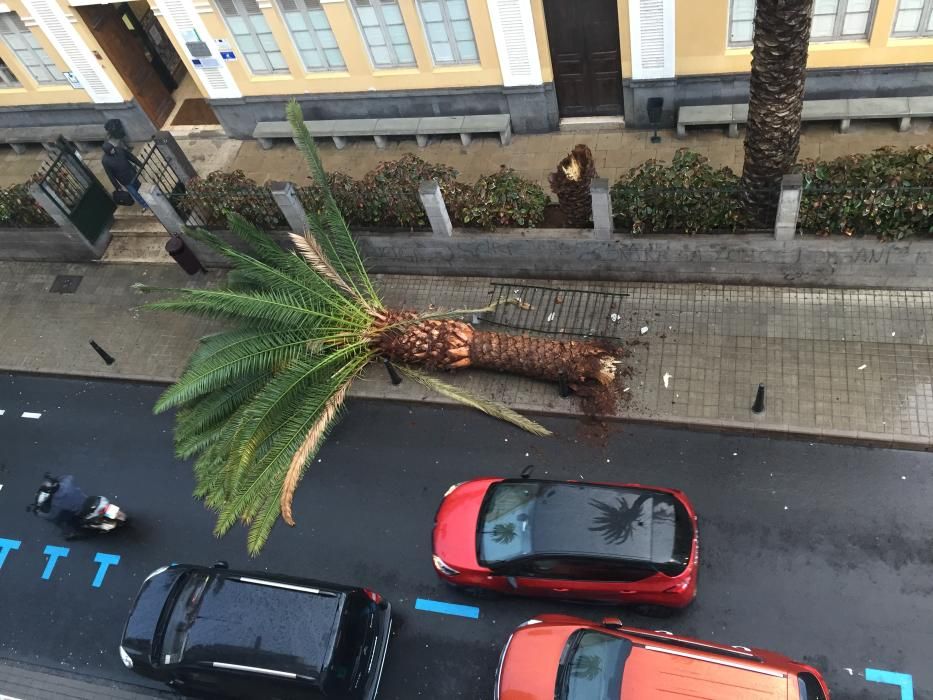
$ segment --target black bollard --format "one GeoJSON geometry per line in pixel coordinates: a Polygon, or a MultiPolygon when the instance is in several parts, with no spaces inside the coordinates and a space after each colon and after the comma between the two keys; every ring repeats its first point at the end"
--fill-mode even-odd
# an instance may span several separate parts
{"type": "Polygon", "coordinates": [[[387,358],[382,358],[382,360],[390,377],[392,384],[396,386],[402,382],[402,378],[395,369],[393,365],[389,361],[387,358]]]}
{"type": "Polygon", "coordinates": [[[757,414],[762,413],[765,408],[765,389],[764,384],[759,384],[758,387],[754,403],[752,407],[752,411],[757,414]]]}
{"type": "Polygon", "coordinates": [[[104,350],[103,350],[93,339],[89,341],[91,346],[105,362],[108,365],[112,365],[116,360],[104,350]]]}
{"type": "Polygon", "coordinates": [[[572,392],[566,380],[565,374],[561,373],[558,378],[558,386],[559,394],[561,398],[566,398],[571,396],[572,392]]]}

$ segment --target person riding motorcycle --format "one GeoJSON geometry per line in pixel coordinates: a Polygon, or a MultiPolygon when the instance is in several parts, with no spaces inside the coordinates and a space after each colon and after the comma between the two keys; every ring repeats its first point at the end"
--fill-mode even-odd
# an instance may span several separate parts
{"type": "Polygon", "coordinates": [[[79,517],[85,509],[88,497],[78,485],[73,475],[63,475],[57,479],[46,473],[43,481],[36,493],[35,502],[26,508],[36,515],[52,522],[59,527],[66,540],[74,539],[78,534],[80,526],[79,517]]]}

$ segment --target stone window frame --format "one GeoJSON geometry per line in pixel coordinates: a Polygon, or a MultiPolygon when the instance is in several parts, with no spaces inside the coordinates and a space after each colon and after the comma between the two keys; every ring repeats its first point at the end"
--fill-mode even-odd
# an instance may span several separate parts
{"type": "MultiPolygon", "coordinates": [[[[67,84],[67,80],[52,58],[38,42],[33,34],[16,12],[10,12],[0,13],[0,37],[15,55],[20,63],[38,84],[45,85],[67,84]]],[[[8,84],[4,81],[5,86],[14,87],[8,84]]],[[[21,85],[17,80],[17,86],[21,85]]]]}
{"type": "Polygon", "coordinates": [[[417,61],[411,41],[410,35],[402,13],[399,0],[349,0],[362,39],[373,67],[378,70],[385,69],[417,67],[417,61]],[[401,24],[395,23],[390,24],[385,17],[384,8],[389,6],[395,6],[401,19],[401,24]],[[361,6],[371,8],[377,25],[365,25],[359,11],[361,6]],[[405,33],[405,44],[393,41],[389,27],[401,26],[405,33]],[[366,29],[378,29],[383,43],[379,44],[372,44],[366,29]],[[385,48],[389,58],[388,62],[377,62],[374,52],[374,48],[385,48]],[[411,60],[401,60],[396,47],[406,46],[411,54],[411,60]]]}
{"type": "MultiPolygon", "coordinates": [[[[811,35],[810,43],[826,43],[831,42],[867,40],[871,33],[877,9],[878,0],[868,0],[868,10],[855,9],[850,10],[850,3],[854,5],[861,0],[823,0],[831,2],[835,1],[836,7],[833,13],[818,13],[816,8],[821,0],[814,0],[814,15],[834,16],[833,29],[831,35],[815,37],[811,35]],[[855,34],[843,34],[847,15],[867,14],[864,32],[855,34]]],[[[727,48],[740,48],[752,46],[752,40],[733,40],[734,28],[737,23],[753,22],[754,16],[754,0],[730,0],[729,7],[729,18],[727,30],[727,48]],[[752,3],[753,14],[751,19],[734,20],[736,2],[752,3]]]]}
{"type": "Polygon", "coordinates": [[[478,47],[467,0],[459,0],[466,10],[466,19],[452,20],[448,3],[452,0],[417,0],[417,5],[426,41],[430,48],[434,65],[468,65],[480,63],[478,47]],[[429,25],[443,25],[446,41],[437,43],[445,43],[449,45],[452,58],[445,60],[439,59],[435,50],[435,43],[431,37],[429,25]],[[438,4],[442,15],[440,20],[427,20],[422,5],[425,3],[438,4]],[[454,22],[467,22],[470,29],[470,39],[457,39],[455,35],[454,22]],[[460,44],[471,42],[473,49],[473,57],[463,58],[460,44]]]}
{"type": "Polygon", "coordinates": [[[299,55],[305,68],[309,72],[316,72],[335,71],[342,72],[347,70],[346,63],[332,27],[320,0],[276,0],[277,7],[282,17],[282,21],[288,31],[296,51],[299,55]],[[322,62],[321,66],[309,65],[304,52],[309,50],[300,48],[296,32],[303,32],[308,34],[314,49],[320,57],[322,62]],[[304,24],[303,29],[294,29],[290,24],[286,15],[299,14],[304,24]],[[316,27],[313,20],[313,13],[319,13],[324,17],[326,28],[316,27]],[[325,46],[325,41],[321,38],[324,32],[328,33],[333,41],[334,47],[325,46]],[[332,60],[332,54],[336,51],[339,62],[332,60]]]}
{"type": "Polygon", "coordinates": [[[249,72],[256,75],[286,74],[290,71],[281,48],[275,40],[275,36],[256,0],[214,0],[219,12],[249,72]],[[241,20],[247,32],[237,32],[229,20],[234,18],[241,20]],[[268,31],[261,31],[255,26],[253,17],[262,17],[268,31]],[[248,37],[257,50],[246,51],[243,47],[242,37],[248,37]],[[254,67],[247,56],[259,56],[263,65],[261,68],[254,67]],[[277,67],[271,58],[275,53],[280,57],[282,65],[277,67]],[[275,48],[269,47],[263,43],[263,37],[268,37],[275,48]]]}
{"type": "Polygon", "coordinates": [[[933,0],[921,0],[920,15],[916,30],[898,31],[897,28],[898,17],[902,11],[916,11],[917,8],[903,8],[904,0],[899,0],[895,12],[892,28],[891,36],[895,38],[912,38],[933,37],[933,0]]]}
{"type": "Polygon", "coordinates": [[[12,71],[2,59],[0,59],[0,89],[5,88],[16,88],[21,87],[21,83],[12,71]]]}

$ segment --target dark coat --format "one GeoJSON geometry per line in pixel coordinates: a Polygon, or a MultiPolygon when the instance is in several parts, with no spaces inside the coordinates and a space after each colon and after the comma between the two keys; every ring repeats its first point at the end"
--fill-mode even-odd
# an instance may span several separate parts
{"type": "Polygon", "coordinates": [[[132,153],[121,147],[117,146],[112,154],[105,153],[102,158],[102,166],[115,188],[133,184],[136,180],[141,163],[132,153]]]}

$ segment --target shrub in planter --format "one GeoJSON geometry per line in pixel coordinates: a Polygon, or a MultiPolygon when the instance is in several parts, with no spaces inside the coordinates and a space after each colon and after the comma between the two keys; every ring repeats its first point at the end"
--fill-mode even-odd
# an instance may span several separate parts
{"type": "Polygon", "coordinates": [[[29,193],[27,184],[19,184],[4,188],[0,188],[0,228],[13,228],[55,226],[54,222],[51,218],[38,204],[29,193]]]}
{"type": "Polygon", "coordinates": [[[889,147],[869,153],[846,156],[830,161],[804,160],[798,165],[804,181],[804,190],[800,206],[799,223],[801,230],[819,235],[870,235],[900,239],[908,235],[933,235],[933,146],[926,145],[899,151],[889,147]]]}
{"type": "Polygon", "coordinates": [[[212,172],[205,178],[195,178],[186,183],[186,194],[181,203],[204,219],[204,225],[209,228],[225,228],[227,224],[226,211],[235,212],[261,228],[270,229],[281,228],[284,223],[284,217],[267,188],[259,185],[241,170],[227,172],[221,171],[212,172]]]}
{"type": "Polygon", "coordinates": [[[427,217],[421,204],[418,192],[421,181],[435,180],[441,185],[455,181],[458,173],[453,167],[429,163],[412,154],[406,154],[401,159],[381,163],[361,180],[363,195],[371,199],[380,212],[379,220],[371,223],[387,227],[424,228],[428,225],[427,217]]]}
{"type": "MultiPolygon", "coordinates": [[[[375,225],[380,222],[382,215],[380,203],[374,198],[367,195],[362,183],[347,175],[337,172],[328,173],[328,180],[331,191],[338,206],[350,226],[366,226],[375,225]]],[[[319,214],[323,213],[323,192],[317,182],[297,189],[297,194],[306,211],[319,214]]]]}
{"type": "Polygon", "coordinates": [[[492,230],[498,227],[532,227],[540,225],[544,217],[544,210],[550,199],[539,185],[518,175],[514,170],[502,166],[497,173],[481,177],[471,186],[455,183],[442,188],[451,218],[458,225],[492,230]]]}
{"type": "Polygon", "coordinates": [[[676,152],[669,166],[653,158],[632,169],[612,187],[611,194],[615,223],[618,228],[636,233],[647,233],[667,231],[681,231],[691,234],[719,230],[733,230],[746,224],[738,194],[739,178],[730,168],[713,168],[706,157],[682,148],[676,152]]]}

